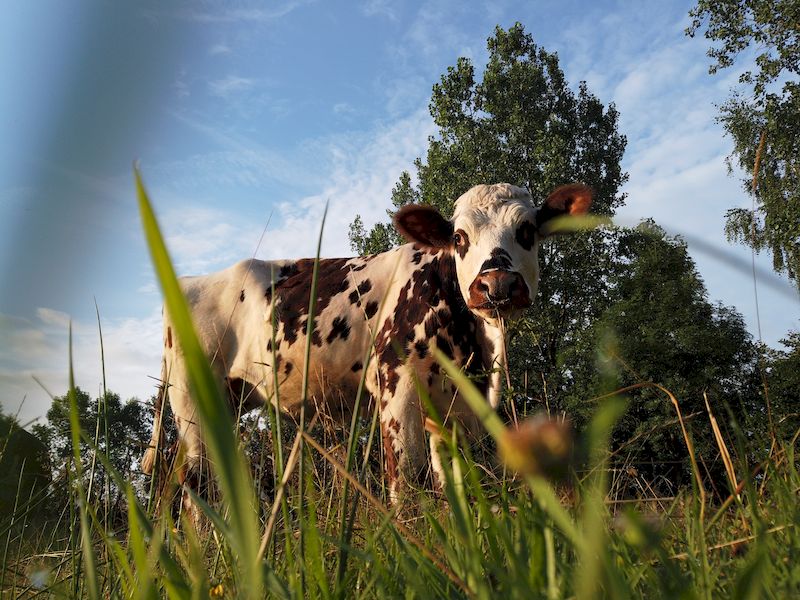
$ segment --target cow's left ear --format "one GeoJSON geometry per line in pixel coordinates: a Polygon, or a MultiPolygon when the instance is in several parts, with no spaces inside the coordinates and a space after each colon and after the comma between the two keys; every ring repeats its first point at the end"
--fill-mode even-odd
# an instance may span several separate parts
{"type": "Polygon", "coordinates": [[[454,229],[453,224],[442,216],[434,207],[427,205],[420,205],[411,204],[402,207],[394,216],[394,225],[404,238],[412,242],[416,242],[428,247],[441,248],[449,245],[452,240],[454,229]]]}
{"type": "Polygon", "coordinates": [[[538,211],[536,217],[536,224],[542,237],[558,233],[550,228],[557,217],[570,216],[581,216],[587,214],[592,203],[593,193],[591,188],[582,184],[574,183],[558,187],[549,195],[544,204],[538,211]]]}

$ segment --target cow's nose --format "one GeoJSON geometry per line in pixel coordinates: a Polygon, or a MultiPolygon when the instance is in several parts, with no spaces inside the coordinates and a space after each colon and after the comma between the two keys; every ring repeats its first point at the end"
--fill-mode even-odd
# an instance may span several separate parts
{"type": "Polygon", "coordinates": [[[469,304],[471,308],[524,308],[530,304],[527,287],[521,275],[516,272],[496,269],[479,274],[470,286],[469,304]]]}

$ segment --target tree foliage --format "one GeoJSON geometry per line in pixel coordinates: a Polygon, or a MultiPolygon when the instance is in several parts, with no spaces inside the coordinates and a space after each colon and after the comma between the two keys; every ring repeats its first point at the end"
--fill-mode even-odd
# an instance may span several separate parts
{"type": "Polygon", "coordinates": [[[749,177],[744,182],[748,192],[754,195],[754,210],[739,208],[730,210],[727,215],[726,233],[730,241],[747,244],[757,251],[767,248],[772,254],[775,271],[787,274],[800,287],[800,140],[800,0],[700,0],[690,14],[693,20],[686,34],[693,36],[703,29],[706,39],[715,44],[708,51],[708,56],[715,61],[710,68],[711,73],[733,66],[745,50],[753,50],[755,63],[741,75],[740,82],[744,87],[721,106],[719,120],[733,140],[734,148],[729,160],[729,167],[737,166],[749,174],[758,171],[754,186],[749,177]]]}
{"type": "MultiPolygon", "coordinates": [[[[698,453],[712,466],[717,453],[706,417],[705,396],[721,421],[727,421],[728,407],[740,423],[765,434],[767,422],[759,386],[756,348],[740,314],[732,308],[709,302],[705,287],[683,241],[666,235],[655,223],[649,221],[624,233],[620,242],[619,266],[612,278],[612,301],[608,310],[592,327],[590,343],[600,351],[600,369],[583,368],[576,378],[576,385],[567,402],[569,413],[580,421],[588,418],[596,407],[585,399],[623,387],[645,382],[659,383],[677,397],[683,416],[698,415],[690,423],[698,453]]],[[[626,451],[627,457],[657,462],[649,468],[662,474],[671,473],[670,481],[688,481],[685,467],[686,447],[678,426],[663,426],[676,418],[674,407],[664,393],[649,386],[629,392],[630,404],[614,435],[618,444],[633,439],[641,440],[626,451]]]]}
{"type": "Polygon", "coordinates": [[[789,439],[800,430],[800,332],[794,331],[788,333],[787,337],[780,341],[786,349],[780,350],[770,349],[765,353],[767,378],[769,384],[768,389],[776,432],[779,439],[789,439]]]}
{"type": "MultiPolygon", "coordinates": [[[[129,474],[140,459],[145,447],[149,443],[152,418],[149,409],[135,398],[123,402],[118,394],[108,391],[104,396],[94,399],[79,387],[75,389],[80,429],[91,438],[97,435],[99,449],[107,455],[110,462],[120,473],[129,474]]],[[[72,457],[72,443],[70,429],[70,405],[68,393],[54,398],[47,415],[47,423],[34,426],[34,433],[48,446],[55,474],[63,470],[65,464],[72,457]]],[[[89,444],[82,442],[81,455],[88,461],[92,454],[89,444]]]]}
{"type": "Polygon", "coordinates": [[[50,466],[47,446],[35,436],[21,428],[16,418],[3,414],[0,410],[0,522],[12,515],[15,507],[19,508],[24,506],[50,483],[50,466]]]}

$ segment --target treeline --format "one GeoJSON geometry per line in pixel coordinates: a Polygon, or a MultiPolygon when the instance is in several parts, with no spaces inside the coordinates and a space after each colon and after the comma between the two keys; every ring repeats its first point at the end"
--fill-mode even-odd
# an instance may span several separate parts
{"type": "MultiPolygon", "coordinates": [[[[0,514],[10,516],[14,511],[29,518],[44,517],[57,520],[66,505],[73,483],[70,478],[74,475],[69,393],[54,397],[45,422],[33,425],[30,432],[22,428],[14,416],[0,414],[0,514]]],[[[150,440],[152,421],[152,407],[134,398],[122,401],[118,394],[110,391],[96,398],[79,388],[75,388],[75,397],[79,422],[83,436],[80,449],[85,484],[99,517],[112,519],[121,516],[125,503],[124,495],[108,472],[110,467],[131,483],[143,497],[148,491],[145,478],[139,473],[139,461],[150,440]]]]}

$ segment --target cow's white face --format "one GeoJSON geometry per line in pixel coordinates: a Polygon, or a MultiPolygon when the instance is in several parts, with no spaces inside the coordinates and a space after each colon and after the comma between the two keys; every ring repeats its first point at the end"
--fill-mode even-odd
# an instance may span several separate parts
{"type": "Polygon", "coordinates": [[[487,321],[494,322],[499,317],[515,317],[530,305],[538,287],[538,245],[548,235],[552,219],[560,216],[586,214],[591,203],[591,189],[577,183],[560,187],[550,194],[541,208],[537,208],[527,190],[507,184],[476,185],[457,200],[452,220],[447,221],[431,206],[413,205],[403,207],[395,217],[396,226],[406,238],[423,246],[446,250],[453,254],[459,287],[469,309],[487,321]]]}

